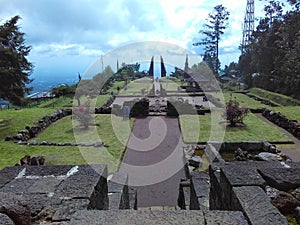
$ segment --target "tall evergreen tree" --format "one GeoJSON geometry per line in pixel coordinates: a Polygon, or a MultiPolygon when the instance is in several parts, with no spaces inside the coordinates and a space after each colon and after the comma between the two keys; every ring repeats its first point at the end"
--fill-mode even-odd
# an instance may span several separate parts
{"type": "Polygon", "coordinates": [[[283,14],[283,5],[278,1],[269,0],[265,8],[265,18],[262,18],[259,23],[251,38],[251,43],[246,47],[246,51],[241,55],[239,63],[241,71],[245,81],[248,86],[260,87],[269,90],[293,96],[300,99],[299,89],[300,81],[300,56],[300,13],[296,6],[294,9],[283,14]]]}
{"type": "Polygon", "coordinates": [[[32,81],[29,77],[33,69],[32,63],[28,62],[27,57],[32,47],[25,45],[24,33],[22,33],[17,25],[17,23],[20,18],[19,16],[15,16],[0,26],[0,76],[1,80],[0,85],[0,98],[7,100],[16,105],[22,105],[24,96],[27,93],[31,90],[25,86],[32,81]]]}
{"type": "Polygon", "coordinates": [[[221,5],[217,5],[211,13],[209,13],[207,20],[206,18],[207,23],[205,24],[204,25],[204,29],[199,31],[199,33],[201,33],[205,35],[205,37],[199,42],[193,44],[194,46],[205,45],[204,59],[214,72],[216,74],[217,74],[220,68],[219,53],[219,44],[221,37],[222,34],[224,34],[224,31],[227,26],[227,22],[230,14],[225,7],[221,5]]]}

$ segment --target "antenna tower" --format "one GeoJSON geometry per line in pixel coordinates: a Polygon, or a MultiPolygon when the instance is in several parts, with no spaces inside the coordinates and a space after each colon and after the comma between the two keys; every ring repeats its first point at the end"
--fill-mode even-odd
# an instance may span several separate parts
{"type": "Polygon", "coordinates": [[[242,47],[242,51],[244,50],[244,46],[248,45],[250,42],[250,38],[254,29],[254,0],[247,0],[247,4],[246,9],[243,26],[243,32],[242,47]]]}

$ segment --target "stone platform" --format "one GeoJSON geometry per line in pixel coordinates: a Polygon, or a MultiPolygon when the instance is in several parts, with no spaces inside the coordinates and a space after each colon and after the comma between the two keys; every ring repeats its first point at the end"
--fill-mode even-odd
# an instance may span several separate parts
{"type": "Polygon", "coordinates": [[[210,211],[195,210],[187,211],[189,210],[166,211],[136,210],[138,211],[128,210],[116,211],[112,210],[106,211],[93,211],[83,210],[77,212],[71,220],[69,224],[76,225],[89,224],[98,225],[107,224],[138,225],[142,224],[147,225],[181,225],[185,224],[194,225],[214,225],[218,224],[227,225],[244,225],[248,224],[248,223],[241,212],[219,211],[210,212],[210,211]]]}

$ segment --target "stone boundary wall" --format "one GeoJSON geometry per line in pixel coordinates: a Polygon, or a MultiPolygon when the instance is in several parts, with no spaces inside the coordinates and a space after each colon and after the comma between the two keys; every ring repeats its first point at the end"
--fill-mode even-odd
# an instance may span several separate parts
{"type": "Polygon", "coordinates": [[[291,211],[298,206],[296,205],[288,205],[289,200],[283,198],[277,206],[275,200],[282,196],[279,194],[274,194],[269,191],[270,187],[277,189],[278,193],[283,193],[282,184],[284,184],[285,190],[288,189],[299,188],[300,184],[298,179],[299,177],[299,163],[287,163],[285,167],[279,162],[243,162],[233,161],[235,162],[219,163],[212,163],[209,168],[210,181],[211,185],[210,190],[210,210],[223,210],[242,211],[250,224],[255,225],[267,225],[272,224],[285,225],[289,224],[283,214],[288,206],[291,211]]]}
{"type": "Polygon", "coordinates": [[[262,114],[262,115],[270,121],[279,126],[283,128],[289,132],[298,139],[300,140],[300,124],[296,121],[298,120],[290,120],[283,115],[279,112],[277,112],[267,109],[265,109],[262,114]]]}
{"type": "Polygon", "coordinates": [[[270,101],[259,97],[250,93],[246,93],[247,96],[253,99],[262,103],[263,104],[268,105],[274,107],[279,106],[279,105],[274,103],[270,101]]]}
{"type": "Polygon", "coordinates": [[[14,141],[15,143],[22,142],[26,142],[30,139],[35,137],[42,131],[48,127],[53,123],[67,116],[73,115],[72,114],[72,109],[57,109],[57,111],[49,115],[44,116],[41,120],[37,121],[39,122],[32,127],[26,126],[24,130],[20,130],[15,136],[7,136],[4,141],[14,141]]]}
{"type": "Polygon", "coordinates": [[[106,103],[105,103],[100,107],[96,107],[95,110],[95,114],[111,114],[112,109],[112,105],[116,97],[114,96],[113,96],[109,98],[106,103]]]}

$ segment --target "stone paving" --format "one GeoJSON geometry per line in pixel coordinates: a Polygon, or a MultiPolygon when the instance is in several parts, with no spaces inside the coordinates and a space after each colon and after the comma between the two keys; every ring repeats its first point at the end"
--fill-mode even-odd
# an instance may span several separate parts
{"type": "Polygon", "coordinates": [[[138,199],[137,201],[138,207],[165,206],[173,206],[177,205],[178,189],[181,177],[185,179],[183,155],[182,140],[177,119],[162,117],[148,117],[144,119],[137,119],[131,136],[128,143],[128,149],[127,149],[122,163],[120,167],[120,171],[128,173],[129,179],[129,184],[132,186],[136,186],[138,199]]]}

